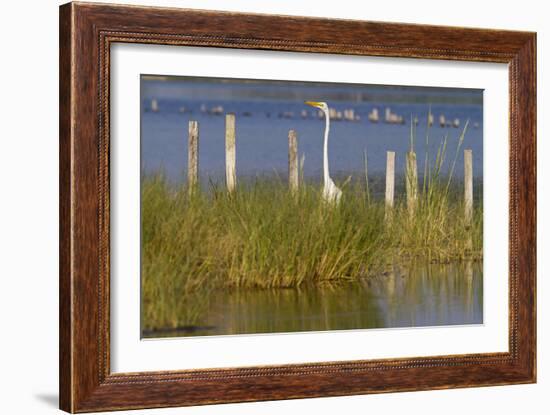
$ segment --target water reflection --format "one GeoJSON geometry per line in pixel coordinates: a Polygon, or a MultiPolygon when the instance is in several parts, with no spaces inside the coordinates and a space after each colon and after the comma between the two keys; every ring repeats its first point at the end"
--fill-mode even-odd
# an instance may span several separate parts
{"type": "MultiPolygon", "coordinates": [[[[231,335],[238,334],[292,332],[332,330],[472,324],[481,324],[483,320],[483,289],[482,264],[468,261],[462,263],[440,264],[409,264],[389,267],[385,272],[360,281],[334,285],[306,286],[295,289],[255,290],[232,290],[215,292],[211,298],[209,309],[205,311],[203,320],[196,326],[182,330],[162,333],[163,336],[231,335]]],[[[157,337],[161,333],[148,333],[145,337],[157,337]]]]}

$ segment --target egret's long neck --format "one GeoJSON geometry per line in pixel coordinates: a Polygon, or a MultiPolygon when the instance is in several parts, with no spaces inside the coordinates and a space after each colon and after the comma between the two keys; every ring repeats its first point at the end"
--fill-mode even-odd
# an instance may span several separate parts
{"type": "Polygon", "coordinates": [[[330,124],[330,120],[328,111],[323,110],[325,114],[325,118],[326,122],[324,137],[324,148],[323,161],[324,181],[325,185],[329,182],[330,178],[329,172],[328,151],[328,140],[330,124]]]}

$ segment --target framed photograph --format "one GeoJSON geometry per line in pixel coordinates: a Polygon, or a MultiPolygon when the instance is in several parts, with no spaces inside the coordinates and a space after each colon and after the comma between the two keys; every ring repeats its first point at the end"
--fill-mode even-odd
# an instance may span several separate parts
{"type": "Polygon", "coordinates": [[[60,7],[60,407],[68,413],[527,383],[536,382],[536,34],[524,32],[82,3],[70,3],[60,7]]]}

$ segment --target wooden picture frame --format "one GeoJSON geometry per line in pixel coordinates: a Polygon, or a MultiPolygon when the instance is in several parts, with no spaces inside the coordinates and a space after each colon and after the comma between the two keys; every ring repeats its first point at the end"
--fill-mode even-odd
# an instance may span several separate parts
{"type": "Polygon", "coordinates": [[[526,383],[536,381],[536,33],[280,16],[82,3],[70,3],[60,7],[60,408],[69,412],[82,412],[328,396],[526,383]],[[128,43],[204,46],[222,48],[252,49],[505,63],[509,65],[510,182],[509,348],[509,352],[412,358],[294,364],[276,366],[135,373],[110,373],[109,274],[110,259],[109,184],[109,96],[110,46],[117,42],[128,43]]]}

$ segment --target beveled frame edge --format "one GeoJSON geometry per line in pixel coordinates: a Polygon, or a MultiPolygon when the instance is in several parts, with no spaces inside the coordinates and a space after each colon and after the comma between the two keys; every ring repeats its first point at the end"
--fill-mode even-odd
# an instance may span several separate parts
{"type": "Polygon", "coordinates": [[[79,3],[70,3],[60,7],[60,386],[60,408],[69,412],[82,412],[327,396],[536,382],[536,368],[536,33],[325,19],[161,8],[79,3]],[[202,46],[475,61],[508,63],[510,86],[510,352],[415,358],[313,363],[258,367],[116,374],[109,373],[109,72],[110,45],[115,42],[202,46]],[[330,34],[337,27],[339,40],[330,39],[330,34]]]}

